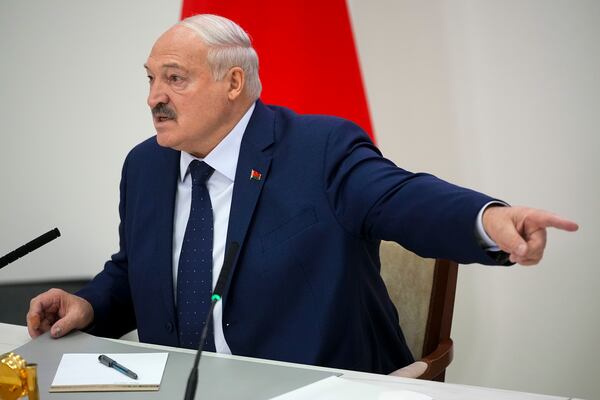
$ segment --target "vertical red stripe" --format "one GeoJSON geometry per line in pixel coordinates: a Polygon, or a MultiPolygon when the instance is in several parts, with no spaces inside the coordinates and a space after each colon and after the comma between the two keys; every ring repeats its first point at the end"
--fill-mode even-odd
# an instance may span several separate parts
{"type": "Polygon", "coordinates": [[[267,103],[283,105],[302,113],[315,113],[335,115],[352,120],[374,137],[347,7],[345,0],[295,0],[276,1],[258,0],[183,0],[182,18],[201,13],[217,14],[232,19],[248,32],[259,55],[261,80],[263,84],[262,100],[267,103]]]}

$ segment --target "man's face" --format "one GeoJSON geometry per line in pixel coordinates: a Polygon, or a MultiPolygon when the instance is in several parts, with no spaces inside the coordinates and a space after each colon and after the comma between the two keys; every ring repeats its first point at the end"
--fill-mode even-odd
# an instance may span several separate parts
{"type": "Polygon", "coordinates": [[[148,103],[152,111],[154,125],[156,129],[158,143],[162,146],[184,151],[203,157],[216,146],[227,132],[222,131],[227,121],[229,109],[227,80],[215,81],[207,62],[207,47],[193,31],[183,26],[175,26],[160,37],[155,44],[145,65],[149,79],[150,87],[148,103]]]}

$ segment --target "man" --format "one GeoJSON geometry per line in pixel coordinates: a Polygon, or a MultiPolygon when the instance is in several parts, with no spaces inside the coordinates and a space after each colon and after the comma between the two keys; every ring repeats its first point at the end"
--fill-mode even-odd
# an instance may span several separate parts
{"type": "Polygon", "coordinates": [[[196,348],[211,292],[227,249],[234,242],[239,244],[222,304],[217,309],[206,348],[227,353],[374,372],[388,373],[413,361],[399,328],[397,315],[379,275],[379,242],[383,239],[396,241],[423,256],[450,258],[462,263],[495,264],[509,262],[531,265],[542,259],[547,227],[576,231],[577,224],[540,210],[507,206],[482,194],[446,183],[430,175],[406,172],[382,157],[359,127],[339,118],[320,116],[300,116],[285,108],[265,106],[259,99],[258,59],[245,32],[231,21],[216,16],[200,15],[177,24],[157,40],[145,65],[150,83],[149,102],[157,135],[134,148],[125,160],[120,189],[120,249],[91,283],[75,295],[54,289],[33,299],[27,319],[32,338],[48,330],[57,338],[74,329],[86,329],[93,334],[117,337],[136,327],[141,341],[196,348]]]}

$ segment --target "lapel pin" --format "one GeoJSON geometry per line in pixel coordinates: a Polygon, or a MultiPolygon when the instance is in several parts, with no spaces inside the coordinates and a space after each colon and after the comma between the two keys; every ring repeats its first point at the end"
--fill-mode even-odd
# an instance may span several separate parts
{"type": "Polygon", "coordinates": [[[253,180],[260,181],[262,177],[262,174],[259,172],[253,169],[252,168],[250,175],[250,179],[253,180]]]}

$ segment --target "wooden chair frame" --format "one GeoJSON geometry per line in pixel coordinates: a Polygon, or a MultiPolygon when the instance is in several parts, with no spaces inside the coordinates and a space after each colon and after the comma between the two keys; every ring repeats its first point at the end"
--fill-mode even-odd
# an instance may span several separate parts
{"type": "Polygon", "coordinates": [[[427,368],[423,374],[417,378],[443,382],[445,378],[445,371],[453,358],[453,342],[450,336],[453,314],[457,280],[458,266],[456,262],[438,259],[435,263],[434,275],[426,330],[421,361],[427,363],[427,368]]]}

